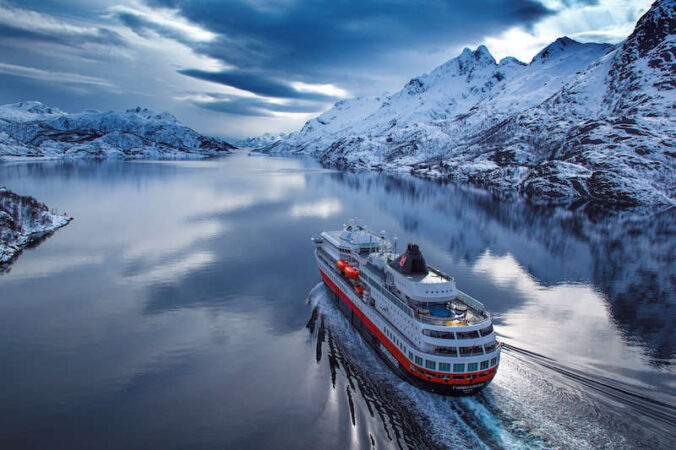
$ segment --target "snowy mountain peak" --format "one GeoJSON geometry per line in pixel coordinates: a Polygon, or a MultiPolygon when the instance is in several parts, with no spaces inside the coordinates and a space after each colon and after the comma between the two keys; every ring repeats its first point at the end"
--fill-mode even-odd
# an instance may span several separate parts
{"type": "Polygon", "coordinates": [[[19,121],[27,121],[50,116],[58,116],[64,114],[64,112],[57,108],[47,106],[38,101],[25,101],[12,104],[0,105],[0,119],[19,121]]]}
{"type": "Polygon", "coordinates": [[[127,109],[125,113],[136,115],[141,118],[146,120],[150,120],[161,121],[172,123],[178,123],[178,121],[172,114],[168,112],[156,113],[150,109],[139,106],[138,107],[127,109]]]}
{"type": "Polygon", "coordinates": [[[535,56],[531,62],[531,64],[538,62],[543,63],[554,58],[555,58],[568,50],[577,48],[583,44],[565,36],[557,39],[542,50],[535,56]]]}
{"type": "Polygon", "coordinates": [[[466,47],[461,54],[456,59],[460,74],[469,72],[478,67],[482,67],[496,65],[496,61],[484,45],[481,45],[474,51],[466,47]]]}

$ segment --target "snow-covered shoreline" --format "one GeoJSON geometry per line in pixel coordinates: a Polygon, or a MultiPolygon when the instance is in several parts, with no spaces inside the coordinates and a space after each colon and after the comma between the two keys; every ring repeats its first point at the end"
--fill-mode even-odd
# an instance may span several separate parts
{"type": "Polygon", "coordinates": [[[11,263],[18,257],[23,250],[45,238],[58,229],[66,225],[73,219],[69,215],[53,212],[44,204],[32,197],[17,194],[4,187],[0,187],[0,272],[6,271],[11,263]]]}

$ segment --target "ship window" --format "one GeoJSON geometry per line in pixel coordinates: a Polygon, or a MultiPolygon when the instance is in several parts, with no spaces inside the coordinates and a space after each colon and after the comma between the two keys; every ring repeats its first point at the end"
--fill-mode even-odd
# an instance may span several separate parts
{"type": "Polygon", "coordinates": [[[497,346],[497,344],[495,341],[490,343],[485,344],[485,349],[486,353],[490,353],[490,352],[494,351],[497,346]]]}
{"type": "Polygon", "coordinates": [[[446,363],[440,362],[439,365],[439,370],[443,372],[449,372],[451,371],[450,366],[451,366],[450,363],[446,363]]]}
{"type": "Polygon", "coordinates": [[[497,362],[497,358],[492,358],[490,364],[492,366],[494,366],[497,362]]]}
{"type": "Polygon", "coordinates": [[[436,368],[436,363],[435,361],[425,360],[425,366],[428,370],[429,369],[435,370],[436,368]]]}
{"type": "Polygon", "coordinates": [[[470,363],[469,365],[468,363],[467,369],[469,372],[473,372],[478,370],[478,363],[470,363]]]}
{"type": "Polygon", "coordinates": [[[465,364],[463,363],[455,363],[453,366],[453,371],[457,373],[458,372],[464,372],[465,370],[465,364]]]}
{"type": "Polygon", "coordinates": [[[421,357],[417,356],[415,356],[415,363],[418,365],[422,365],[423,361],[421,357]]]}
{"type": "Polygon", "coordinates": [[[440,331],[427,329],[423,329],[423,334],[427,336],[439,339],[455,339],[455,334],[452,332],[440,331]]]}
{"type": "Polygon", "coordinates": [[[436,353],[455,356],[457,355],[456,347],[437,347],[436,349],[436,353]]]}
{"type": "Polygon", "coordinates": [[[413,356],[412,352],[409,351],[408,354],[408,356],[410,360],[414,360],[414,356],[413,356]]]}
{"type": "Polygon", "coordinates": [[[486,361],[482,361],[480,364],[480,368],[483,370],[488,368],[489,362],[487,359],[486,361]]]}
{"type": "Polygon", "coordinates": [[[479,338],[480,336],[478,331],[470,331],[468,332],[458,332],[456,333],[457,337],[457,339],[468,339],[479,338]]]}
{"type": "Polygon", "coordinates": [[[457,376],[459,375],[454,375],[453,378],[455,380],[464,380],[464,376],[461,375],[457,376]]]}
{"type": "Polygon", "coordinates": [[[472,347],[459,347],[460,352],[460,356],[466,356],[479,355],[483,354],[483,351],[482,346],[474,346],[472,347]]]}
{"type": "Polygon", "coordinates": [[[494,326],[490,325],[489,326],[480,330],[481,337],[482,336],[486,336],[492,333],[493,331],[493,327],[494,326]]]}

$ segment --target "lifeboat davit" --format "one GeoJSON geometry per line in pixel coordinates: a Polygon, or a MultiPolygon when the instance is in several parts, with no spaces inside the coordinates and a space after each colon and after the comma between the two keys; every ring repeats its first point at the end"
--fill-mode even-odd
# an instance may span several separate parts
{"type": "Polygon", "coordinates": [[[342,272],[343,272],[348,265],[348,264],[346,261],[342,260],[338,260],[336,263],[337,268],[342,272]]]}
{"type": "Polygon", "coordinates": [[[359,284],[355,284],[354,287],[355,292],[359,295],[362,295],[364,291],[364,286],[359,284]]]}
{"type": "Polygon", "coordinates": [[[359,270],[355,268],[348,265],[348,266],[345,267],[344,272],[347,277],[355,280],[359,278],[359,270]]]}

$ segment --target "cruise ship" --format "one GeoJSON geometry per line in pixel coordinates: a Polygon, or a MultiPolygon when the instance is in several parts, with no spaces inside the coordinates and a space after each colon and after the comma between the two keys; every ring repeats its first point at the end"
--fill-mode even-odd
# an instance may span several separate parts
{"type": "Polygon", "coordinates": [[[373,233],[353,219],[341,230],[324,232],[312,239],[321,276],[336,304],[366,341],[395,373],[415,386],[443,395],[472,395],[488,385],[495,376],[499,364],[501,345],[497,342],[490,315],[483,304],[457,288],[453,277],[428,265],[417,244],[410,244],[399,254],[396,250],[396,240],[388,238],[385,232],[373,233]]]}

